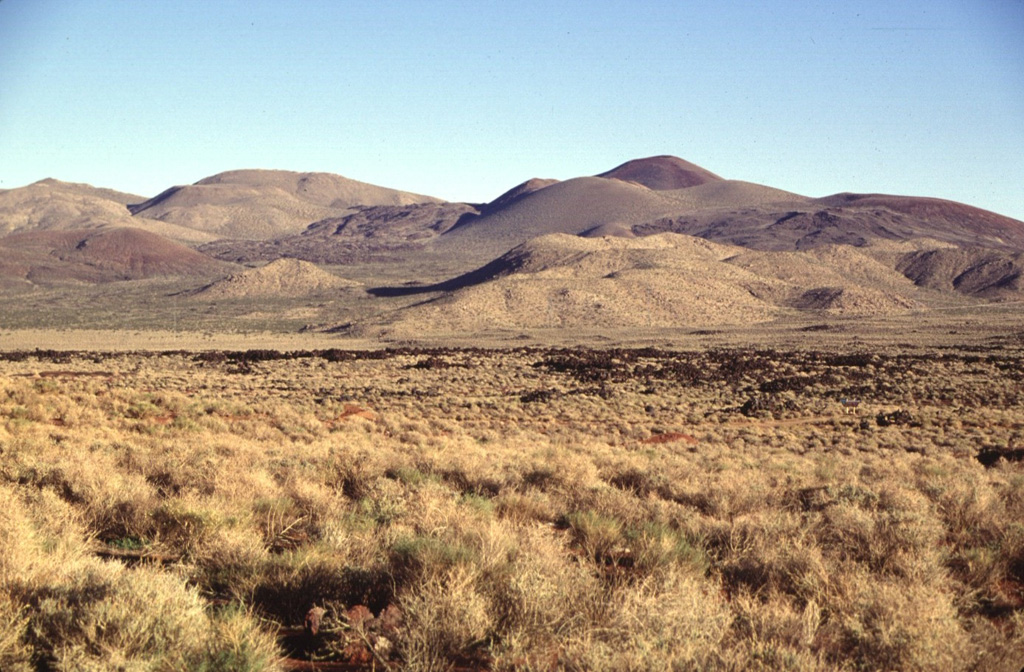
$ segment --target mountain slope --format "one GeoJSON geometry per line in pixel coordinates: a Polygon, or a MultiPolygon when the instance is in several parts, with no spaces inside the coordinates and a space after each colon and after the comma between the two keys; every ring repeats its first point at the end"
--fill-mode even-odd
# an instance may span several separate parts
{"type": "Polygon", "coordinates": [[[1024,222],[962,204],[936,199],[899,196],[841,194],[824,198],[786,203],[763,202],[740,208],[700,208],[647,222],[632,228],[634,235],[647,235],[670,231],[758,249],[777,250],[805,249],[832,244],[863,246],[874,240],[908,240],[924,238],[960,246],[1024,249],[1024,222]]]}
{"type": "Polygon", "coordinates": [[[918,285],[944,291],[955,291],[962,294],[987,298],[1020,300],[1024,291],[1024,253],[979,249],[947,248],[911,252],[899,259],[896,267],[918,285]]]}
{"type": "Polygon", "coordinates": [[[299,232],[311,223],[323,219],[344,214],[350,207],[358,205],[405,205],[424,202],[438,202],[438,199],[371,185],[332,174],[261,170],[239,170],[214,175],[187,186],[172,187],[152,199],[129,206],[131,213],[215,234],[219,237],[249,239],[266,239],[299,232]]]}
{"type": "Polygon", "coordinates": [[[207,277],[225,272],[232,267],[185,246],[140,229],[126,227],[79,230],[37,231],[11,234],[0,239],[0,276],[27,281],[37,284],[58,284],[70,281],[96,283],[140,279],[161,276],[207,277]]]}
{"type": "MultiPolygon", "coordinates": [[[[28,186],[47,187],[61,191],[65,193],[111,201],[124,205],[137,201],[140,196],[103,187],[96,187],[88,184],[80,183],[66,182],[52,178],[45,178],[28,186]]],[[[8,192],[17,190],[4,190],[8,192]]]]}
{"type": "Polygon", "coordinates": [[[696,165],[673,156],[658,156],[627,162],[596,177],[579,177],[560,182],[534,179],[517,186],[481,208],[478,216],[468,215],[433,244],[437,249],[472,257],[474,261],[481,263],[533,238],[552,233],[599,235],[626,235],[651,221],[670,220],[683,214],[725,208],[746,208],[770,203],[801,204],[808,198],[760,185],[724,179],[696,165]]]}
{"type": "Polygon", "coordinates": [[[146,230],[180,242],[198,243],[210,241],[210,236],[190,229],[141,217],[133,218],[125,205],[142,197],[83,184],[62,182],[54,179],[45,179],[27,186],[0,192],[0,236],[17,232],[114,227],[131,227],[146,230]]]}
{"type": "MultiPolygon", "coordinates": [[[[880,241],[928,241],[940,245],[1024,249],[1024,223],[961,204],[935,199],[877,195],[839,194],[817,200],[762,185],[726,179],[676,157],[662,156],[630,161],[600,175],[562,181],[530,179],[484,205],[424,203],[401,205],[355,205],[300,228],[299,221],[316,213],[308,211],[301,217],[263,212],[258,218],[264,233],[242,232],[243,237],[261,239],[272,235],[273,242],[225,240],[202,248],[221,259],[252,261],[291,257],[322,263],[394,259],[398,263],[421,247],[424,254],[447,262],[453,275],[472,270],[537,236],[558,232],[595,237],[635,237],[670,231],[761,250],[803,250],[832,245],[875,246],[880,241]],[[292,217],[290,225],[274,224],[275,216],[292,217]]],[[[302,174],[267,171],[235,171],[201,181],[194,189],[206,189],[211,199],[218,189],[229,188],[224,202],[216,207],[200,198],[186,215],[207,219],[206,227],[233,208],[248,212],[223,226],[248,228],[245,217],[253,217],[252,203],[239,196],[240,185],[260,185],[274,193],[294,192],[307,209],[346,204],[331,200],[337,192],[330,179],[302,181],[302,174]]],[[[196,197],[180,190],[164,198],[162,206],[196,197]]]]}
{"type": "Polygon", "coordinates": [[[844,193],[817,199],[723,177],[675,157],[659,156],[627,162],[598,176],[522,182],[486,204],[448,203],[326,174],[252,170],[221,173],[136,204],[132,195],[50,180],[0,193],[0,286],[32,291],[33,283],[51,286],[164,277],[172,280],[110,289],[144,293],[159,285],[209,298],[212,311],[220,298],[256,296],[301,301],[313,296],[329,309],[318,318],[415,336],[447,330],[641,328],[757,323],[809,313],[868,317],[930,307],[958,307],[981,301],[1021,301],[1024,270],[1024,222],[943,199],[844,193]],[[302,261],[347,267],[338,274],[359,280],[367,289],[351,291],[352,283],[302,261]],[[273,262],[245,270],[220,261],[273,262]]]}
{"type": "Polygon", "coordinates": [[[421,203],[403,206],[354,206],[342,216],[329,218],[315,222],[299,233],[280,237],[272,240],[221,240],[200,247],[202,251],[217,258],[238,262],[270,261],[280,258],[295,258],[317,263],[342,264],[371,259],[391,259],[397,262],[402,254],[419,251],[425,243],[456,225],[465,215],[478,213],[474,206],[460,203],[421,203]]]}
{"type": "Polygon", "coordinates": [[[496,207],[477,217],[468,217],[435,242],[435,246],[481,263],[537,236],[553,233],[577,234],[601,225],[613,223],[635,224],[672,212],[676,204],[670,198],[640,185],[598,177],[582,177],[559,182],[506,201],[503,206],[496,207]]]}
{"type": "Polygon", "coordinates": [[[480,208],[480,214],[489,214],[503,209],[511,205],[515,202],[528,195],[559,182],[560,180],[539,178],[532,178],[507,191],[495,199],[480,208]]]}

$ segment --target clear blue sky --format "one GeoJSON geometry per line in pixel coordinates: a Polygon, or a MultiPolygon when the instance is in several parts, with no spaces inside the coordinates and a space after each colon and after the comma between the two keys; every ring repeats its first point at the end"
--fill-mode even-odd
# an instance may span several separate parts
{"type": "Polygon", "coordinates": [[[14,188],[48,176],[147,195],[236,167],[336,172],[350,178],[455,200],[484,201],[530,177],[566,178],[601,172],[629,159],[658,154],[674,154],[722,175],[821,197],[842,190],[947,197],[1024,219],[1024,0],[815,1],[503,2],[456,0],[422,1],[0,0],[0,188],[14,188]]]}

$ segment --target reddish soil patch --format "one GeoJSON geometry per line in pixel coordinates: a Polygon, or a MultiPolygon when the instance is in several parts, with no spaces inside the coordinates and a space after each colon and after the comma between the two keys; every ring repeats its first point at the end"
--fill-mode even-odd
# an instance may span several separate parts
{"type": "Polygon", "coordinates": [[[169,275],[191,276],[216,273],[225,269],[226,265],[186,246],[150,232],[134,228],[120,227],[107,229],[32,231],[16,233],[5,236],[0,244],[4,256],[18,259],[22,268],[27,267],[27,279],[43,279],[47,282],[70,280],[89,282],[109,282],[169,275]]]}
{"type": "Polygon", "coordinates": [[[354,404],[345,404],[342,411],[334,420],[326,424],[334,426],[347,420],[354,417],[372,421],[378,420],[378,415],[373,411],[354,404]]]}
{"type": "Polygon", "coordinates": [[[373,613],[364,605],[355,605],[344,612],[344,616],[346,620],[351,627],[359,627],[368,621],[374,618],[373,613]]]}

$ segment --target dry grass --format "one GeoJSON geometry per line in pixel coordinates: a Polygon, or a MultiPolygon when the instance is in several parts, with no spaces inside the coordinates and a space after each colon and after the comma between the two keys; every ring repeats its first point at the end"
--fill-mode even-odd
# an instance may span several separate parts
{"type": "Polygon", "coordinates": [[[1008,342],[991,351],[838,355],[803,351],[487,350],[191,354],[10,353],[0,369],[0,669],[279,669],[288,657],[424,670],[476,667],[499,670],[824,669],[1014,670],[1024,655],[1024,466],[1018,461],[978,462],[977,455],[1018,450],[1024,442],[1020,346],[1008,342]],[[302,621],[312,605],[327,609],[317,636],[301,634],[302,621]],[[844,396],[862,400],[854,415],[838,404],[844,396]]]}

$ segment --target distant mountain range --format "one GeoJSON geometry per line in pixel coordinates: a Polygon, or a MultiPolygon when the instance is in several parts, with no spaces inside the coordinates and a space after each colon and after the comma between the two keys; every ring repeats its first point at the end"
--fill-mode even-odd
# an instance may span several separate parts
{"type": "Polygon", "coordinates": [[[358,291],[363,306],[373,297],[387,298],[387,306],[351,328],[398,332],[441,329],[566,328],[584,324],[626,327],[717,324],[784,319],[795,312],[817,311],[826,314],[880,314],[925,308],[945,297],[977,301],[1021,299],[1024,258],[1024,222],[969,206],[935,198],[845,193],[817,199],[723,177],[674,156],[633,160],[598,175],[563,180],[532,178],[484,204],[458,203],[362,183],[332,174],[257,170],[228,171],[148,198],[50,179],[0,193],[0,288],[7,292],[162,278],[195,284],[194,301],[267,295],[299,301],[308,294],[340,301],[358,291]],[[361,270],[361,283],[346,278],[346,268],[361,270]]]}

